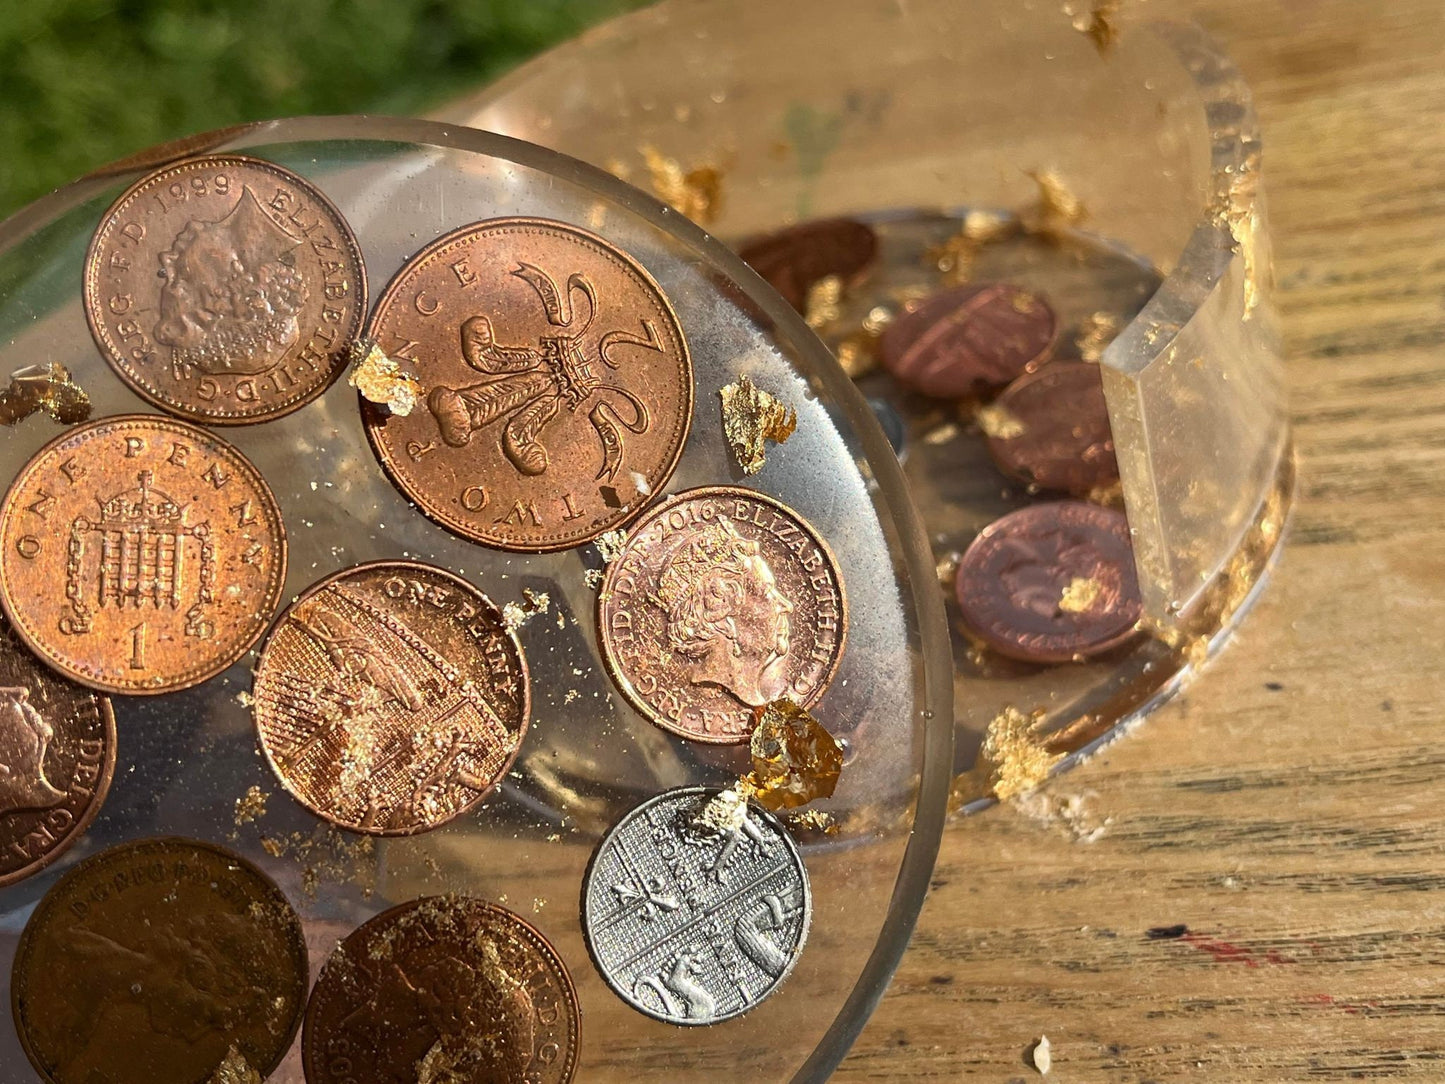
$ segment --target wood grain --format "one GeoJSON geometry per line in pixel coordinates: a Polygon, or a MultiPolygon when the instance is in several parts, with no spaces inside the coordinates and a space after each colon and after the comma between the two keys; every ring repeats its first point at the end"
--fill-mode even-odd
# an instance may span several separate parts
{"type": "MultiPolygon", "coordinates": [[[[836,1080],[1040,1080],[1024,1053],[1042,1033],[1052,1040],[1052,1080],[1071,1082],[1445,1080],[1445,665],[1445,60],[1445,9],[1435,0],[1208,0],[1193,11],[1228,47],[1254,88],[1266,142],[1265,168],[1302,481],[1291,534],[1272,584],[1233,644],[1183,698],[1158,711],[1137,733],[1032,795],[953,826],[915,940],[885,999],[836,1080]]],[[[1169,14],[1183,6],[1151,0],[1149,14],[1169,14]]]]}

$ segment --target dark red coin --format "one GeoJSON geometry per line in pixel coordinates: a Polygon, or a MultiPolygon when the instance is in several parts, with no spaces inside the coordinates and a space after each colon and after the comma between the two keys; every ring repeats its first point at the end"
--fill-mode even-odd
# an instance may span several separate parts
{"type": "Polygon", "coordinates": [[[969,283],[934,294],[918,308],[890,324],[879,340],[879,354],[885,366],[902,384],[925,395],[938,398],[956,398],[1003,386],[1049,359],[1058,332],[1054,310],[1041,298],[1015,285],[969,283]]]}
{"type": "Polygon", "coordinates": [[[847,280],[855,277],[870,265],[876,256],[877,236],[867,224],[846,218],[832,218],[803,223],[744,243],[738,250],[739,255],[799,312],[805,307],[809,290],[818,280],[835,275],[847,280]]]}
{"type": "Polygon", "coordinates": [[[1055,663],[1091,656],[1119,645],[1131,636],[1143,612],[1127,520],[1122,512],[1079,501],[1058,501],[1027,506],[998,519],[983,530],[962,557],[956,579],[957,598],[967,628],[999,654],[1028,662],[1055,663]]]}
{"type": "Polygon", "coordinates": [[[1025,485],[1082,496],[1118,480],[1118,469],[1099,365],[1087,362],[1055,361],[1016,379],[994,402],[1005,422],[988,441],[989,452],[1002,472],[1025,485]]]}

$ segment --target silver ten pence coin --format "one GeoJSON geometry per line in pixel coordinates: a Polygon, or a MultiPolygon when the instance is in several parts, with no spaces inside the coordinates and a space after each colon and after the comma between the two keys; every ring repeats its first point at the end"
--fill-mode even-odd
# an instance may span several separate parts
{"type": "Polygon", "coordinates": [[[720,831],[694,825],[715,789],[688,786],[665,792],[631,810],[603,839],[586,874],[583,895],[583,925],[589,948],[603,978],[623,1000],[650,1017],[679,1025],[709,1025],[744,1014],[775,991],[791,970],[803,948],[811,918],[811,893],[800,853],[783,826],[770,814],[750,806],[740,828],[720,831]]]}

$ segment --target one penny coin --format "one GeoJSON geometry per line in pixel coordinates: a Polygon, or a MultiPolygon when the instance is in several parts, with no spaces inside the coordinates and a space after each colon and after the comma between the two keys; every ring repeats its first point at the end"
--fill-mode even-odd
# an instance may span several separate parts
{"type": "Polygon", "coordinates": [[[878,242],[874,229],[865,224],[846,217],[810,221],[744,242],[738,249],[738,255],[795,308],[801,311],[805,306],[810,288],[824,277],[836,276],[849,281],[862,273],[876,258],[878,242]]]}
{"type": "Polygon", "coordinates": [[[326,578],[307,590],[280,618],[262,650],[254,684],[254,717],[262,749],[285,788],[312,811],[343,828],[383,835],[403,835],[429,830],[477,806],[514,761],[529,719],[529,680],[521,646],[492,601],[461,578],[426,564],[388,561],[357,566],[326,578]]]}
{"type": "Polygon", "coordinates": [[[140,179],[111,206],[92,240],[85,264],[84,299],[87,318],[101,352],[120,376],[145,399],[178,415],[216,426],[260,422],[288,414],[321,394],[345,367],[349,348],[365,321],[367,286],[358,242],[337,208],[307,180],[270,162],[239,155],[207,155],[171,164],[140,179]]]}
{"type": "Polygon", "coordinates": [[[1084,502],[1060,500],[1017,509],[986,527],[963,554],[956,578],[957,597],[965,624],[976,636],[1000,654],[1027,662],[1056,663],[1091,656],[1119,645],[1131,636],[1143,612],[1128,525],[1124,513],[1084,502]]]}
{"type": "Polygon", "coordinates": [[[573,1078],[578,1058],[581,1019],[573,983],[559,955],[537,929],[504,908],[471,897],[429,897],[396,907],[371,919],[341,942],[322,970],[311,996],[303,1032],[303,1066],[307,1084],[416,1084],[417,1080],[564,1084],[573,1078]]]}
{"type": "Polygon", "coordinates": [[[286,564],[286,540],[279,509],[267,484],[242,453],[211,433],[152,414],[109,417],[68,431],[42,448],[22,469],[5,496],[0,521],[0,603],[18,634],[48,665],[86,686],[116,693],[159,693],[189,687],[216,675],[237,661],[263,632],[280,599],[286,564]]]}
{"type": "Polygon", "coordinates": [[[753,726],[753,709],[785,696],[804,707],[818,700],[840,661],[846,636],[847,606],[839,568],[828,546],[796,511],[753,490],[731,487],[706,487],[686,491],[653,509],[630,532],[622,552],[611,561],[599,595],[599,627],[603,658],[626,698],[651,721],[683,737],[705,742],[730,743],[746,740],[753,726]]]}
{"type": "Polygon", "coordinates": [[[1016,379],[994,402],[1011,424],[988,439],[988,451],[1002,472],[1025,485],[1082,496],[1118,480],[1119,474],[1099,365],[1086,362],[1054,361],[1016,379]]]}
{"type": "Polygon", "coordinates": [[[85,833],[104,801],[112,779],[116,755],[115,723],[109,699],[63,678],[45,667],[4,627],[0,625],[0,887],[17,882],[50,865],[85,833]]]}
{"type": "Polygon", "coordinates": [[[934,294],[913,311],[892,322],[879,339],[879,354],[886,368],[907,388],[935,398],[956,398],[1005,385],[1049,358],[1057,336],[1057,323],[1053,310],[1042,298],[1009,284],[966,284],[934,294]]]}
{"type": "Polygon", "coordinates": [[[13,1013],[22,1045],[34,1068],[48,1084],[158,1084],[206,1084],[224,1062],[237,1069],[239,1061],[262,1078],[276,1068],[292,1041],[305,1003],[309,971],[301,921],[282,893],[262,872],[237,855],[203,842],[172,838],[134,841],[103,852],[69,870],[41,901],[26,926],[17,948],[11,983],[13,1013]]]}
{"type": "Polygon", "coordinates": [[[403,417],[363,400],[364,423],[379,459],[394,481],[428,516],[464,537],[504,549],[533,553],[575,547],[631,519],[672,475],[690,428],[694,392],[691,362],[678,320],[658,286],[640,265],[602,238],[561,222],[516,218],[485,221],[464,227],[429,245],[400,269],[376,307],[368,333],[387,355],[412,362],[426,390],[425,407],[403,417]]]}

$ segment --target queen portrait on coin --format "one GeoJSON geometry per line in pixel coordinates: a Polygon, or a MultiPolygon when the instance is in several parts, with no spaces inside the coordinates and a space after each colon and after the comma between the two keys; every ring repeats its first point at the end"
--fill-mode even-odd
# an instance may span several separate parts
{"type": "Polygon", "coordinates": [[[654,601],[666,614],[666,638],[668,649],[684,658],[683,677],[693,685],[714,685],[726,690],[746,706],[764,705],[781,695],[787,681],[781,665],[787,656],[790,642],[790,615],[796,607],[779,588],[774,572],[762,555],[759,543],[743,538],[729,520],[722,518],[683,534],[670,549],[661,566],[654,601]]]}
{"type": "Polygon", "coordinates": [[[64,801],[65,793],[52,785],[45,775],[45,760],[50,741],[54,736],[53,728],[28,701],[28,690],[23,687],[0,687],[0,817],[18,810],[49,809],[64,801]]]}

